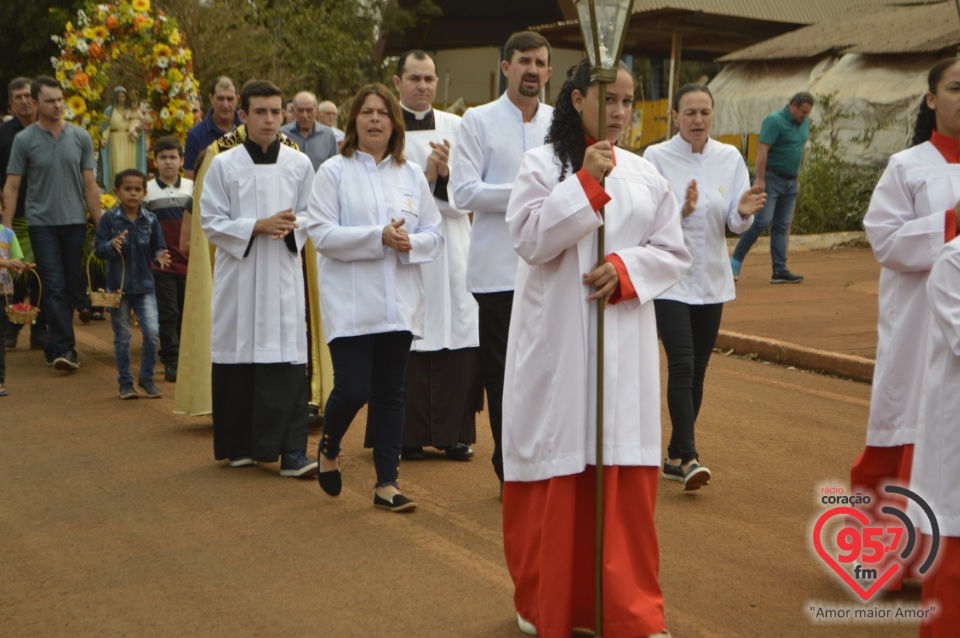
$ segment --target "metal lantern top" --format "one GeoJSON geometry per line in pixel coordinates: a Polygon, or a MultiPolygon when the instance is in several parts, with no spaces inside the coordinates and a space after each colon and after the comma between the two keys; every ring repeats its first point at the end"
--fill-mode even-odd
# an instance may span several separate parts
{"type": "Polygon", "coordinates": [[[634,0],[576,0],[580,24],[585,46],[592,69],[592,75],[601,82],[616,82],[617,68],[625,39],[634,0]]]}

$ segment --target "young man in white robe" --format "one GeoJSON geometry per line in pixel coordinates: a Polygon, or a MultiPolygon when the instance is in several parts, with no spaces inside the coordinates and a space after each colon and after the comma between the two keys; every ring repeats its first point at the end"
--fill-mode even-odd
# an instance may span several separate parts
{"type": "Polygon", "coordinates": [[[304,287],[300,252],[306,240],[305,216],[314,174],[309,157],[280,143],[277,135],[283,120],[283,101],[280,89],[267,81],[249,81],[242,90],[240,115],[249,136],[243,143],[215,157],[203,181],[200,210],[201,226],[208,240],[218,248],[215,257],[211,346],[214,441],[215,459],[226,459],[233,468],[281,459],[281,476],[303,477],[316,475],[317,463],[306,458],[308,423],[307,344],[304,287]]]}

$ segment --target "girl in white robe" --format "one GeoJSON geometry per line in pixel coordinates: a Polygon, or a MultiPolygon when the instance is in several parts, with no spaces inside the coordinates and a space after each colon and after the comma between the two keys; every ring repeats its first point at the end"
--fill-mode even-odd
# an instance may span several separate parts
{"type": "Polygon", "coordinates": [[[504,549],[515,588],[514,600],[521,629],[545,637],[570,636],[573,628],[594,626],[593,592],[596,365],[596,309],[598,300],[610,299],[605,315],[604,478],[605,495],[603,636],[636,638],[664,632],[663,604],[658,579],[659,557],[653,521],[660,453],[659,356],[652,299],[677,282],[692,261],[684,246],[677,202],[668,184],[646,160],[612,147],[632,111],[633,80],[625,69],[607,89],[607,125],[598,144],[586,139],[598,137],[599,87],[591,85],[588,62],[576,66],[559,95],[547,145],[526,153],[505,215],[512,242],[520,257],[507,351],[503,435],[505,483],[503,498],[504,549]],[[597,266],[596,229],[605,224],[607,261],[597,266]],[[606,201],[604,222],[596,212],[606,201]]]}
{"type": "MultiPolygon", "coordinates": [[[[908,488],[925,372],[925,351],[931,318],[924,288],[936,255],[944,244],[957,234],[957,220],[954,210],[960,191],[960,63],[954,59],[935,64],[928,77],[929,91],[922,101],[913,139],[914,146],[892,156],[874,192],[863,224],[875,255],[880,264],[878,341],[866,445],[851,468],[851,490],[882,496],[883,483],[896,482],[908,488]]],[[[901,578],[893,577],[883,587],[896,592],[901,586],[901,578]]],[[[874,498],[879,513],[881,499],[874,498]]]]}
{"type": "MultiPolygon", "coordinates": [[[[911,488],[929,504],[936,517],[940,532],[939,561],[924,577],[921,607],[935,606],[939,612],[932,621],[921,623],[920,638],[944,638],[955,635],[960,624],[960,428],[956,417],[960,412],[960,285],[960,239],[954,239],[941,250],[930,272],[926,290],[932,317],[925,361],[926,374],[915,449],[911,488]]],[[[923,548],[930,548],[932,531],[930,520],[924,515],[911,509],[911,516],[924,535],[923,548]]],[[[919,554],[925,559],[928,552],[924,551],[919,554]]]]}

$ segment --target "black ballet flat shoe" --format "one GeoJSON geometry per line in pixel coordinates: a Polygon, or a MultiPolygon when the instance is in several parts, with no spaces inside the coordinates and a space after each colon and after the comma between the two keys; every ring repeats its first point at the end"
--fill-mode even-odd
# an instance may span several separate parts
{"type": "Polygon", "coordinates": [[[416,507],[416,503],[403,495],[398,493],[393,496],[390,501],[375,494],[374,503],[375,507],[388,510],[392,512],[402,512],[413,511],[416,507]]]}
{"type": "Polygon", "coordinates": [[[328,495],[332,497],[339,496],[342,490],[342,477],[340,469],[323,472],[319,472],[317,475],[320,488],[328,495]]]}

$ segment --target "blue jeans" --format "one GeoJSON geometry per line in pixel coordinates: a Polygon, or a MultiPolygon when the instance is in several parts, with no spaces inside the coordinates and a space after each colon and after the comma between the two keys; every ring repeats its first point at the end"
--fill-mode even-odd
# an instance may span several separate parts
{"type": "Polygon", "coordinates": [[[128,384],[134,382],[130,371],[130,310],[134,311],[139,319],[143,338],[140,370],[138,379],[144,381],[153,379],[156,362],[159,337],[158,315],[156,299],[154,293],[123,294],[120,307],[110,309],[114,336],[114,346],[118,375],[117,381],[121,384],[128,384]]]}
{"type": "Polygon", "coordinates": [[[405,411],[404,394],[407,363],[413,334],[403,331],[337,338],[328,343],[334,372],[334,386],[325,406],[323,437],[319,446],[319,453],[330,459],[338,458],[342,439],[358,411],[369,400],[367,429],[372,435],[374,460],[378,486],[390,484],[397,485],[405,411]]]}
{"type": "Polygon", "coordinates": [[[773,272],[778,273],[787,270],[787,240],[798,193],[798,183],[796,179],[784,179],[768,171],[765,178],[766,182],[765,190],[767,197],[764,207],[756,214],[753,224],[741,236],[733,252],[733,259],[743,262],[748,252],[766,228],[770,226],[770,246],[773,272]]]}
{"type": "Polygon", "coordinates": [[[73,326],[73,311],[81,305],[82,295],[79,284],[80,268],[86,231],[84,223],[59,226],[30,226],[28,230],[37,268],[42,284],[41,309],[46,314],[49,337],[49,345],[45,348],[48,359],[75,350],[75,338],[73,326]]]}

